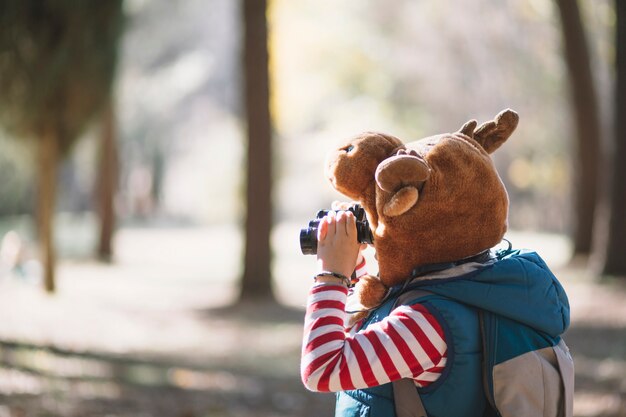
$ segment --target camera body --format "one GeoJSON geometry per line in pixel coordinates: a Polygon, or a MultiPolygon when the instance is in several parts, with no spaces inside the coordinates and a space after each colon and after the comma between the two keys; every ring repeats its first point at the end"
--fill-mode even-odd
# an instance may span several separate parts
{"type": "MultiPolygon", "coordinates": [[[[308,227],[301,229],[300,234],[300,245],[302,253],[306,255],[313,255],[317,254],[317,248],[318,244],[317,237],[318,229],[320,221],[330,212],[333,211],[336,213],[340,210],[319,210],[315,219],[310,221],[308,227]]],[[[348,211],[352,212],[356,219],[357,239],[359,243],[373,244],[373,235],[366,217],[365,209],[357,203],[342,211],[348,211]]]]}

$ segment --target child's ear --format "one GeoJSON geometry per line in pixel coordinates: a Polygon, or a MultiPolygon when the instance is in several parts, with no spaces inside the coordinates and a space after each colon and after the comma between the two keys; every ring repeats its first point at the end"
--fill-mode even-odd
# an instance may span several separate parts
{"type": "Polygon", "coordinates": [[[517,126],[519,118],[518,114],[512,110],[506,109],[499,113],[494,119],[483,124],[475,130],[476,122],[472,120],[464,125],[459,131],[474,139],[484,148],[487,153],[491,154],[501,146],[511,135],[517,126]]]}

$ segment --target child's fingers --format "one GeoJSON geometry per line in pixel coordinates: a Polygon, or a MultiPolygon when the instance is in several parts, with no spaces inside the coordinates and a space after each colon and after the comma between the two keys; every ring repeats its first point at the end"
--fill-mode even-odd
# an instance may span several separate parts
{"type": "Polygon", "coordinates": [[[349,212],[346,215],[346,233],[349,238],[355,241],[357,241],[356,219],[353,213],[349,212]]]}
{"type": "Polygon", "coordinates": [[[328,229],[328,223],[324,220],[320,222],[318,226],[317,237],[318,242],[320,242],[324,241],[327,235],[328,229]]]}
{"type": "Polygon", "coordinates": [[[343,210],[347,210],[355,203],[345,202],[344,202],[336,200],[331,203],[331,209],[336,211],[343,210]]]}
{"type": "Polygon", "coordinates": [[[337,224],[337,234],[342,235],[347,235],[347,231],[346,227],[347,219],[346,212],[344,211],[338,211],[336,216],[337,224]]]}
{"type": "Polygon", "coordinates": [[[348,236],[349,234],[350,221],[350,217],[354,217],[351,212],[339,211],[337,215],[337,233],[343,235],[348,236]]]}
{"type": "Polygon", "coordinates": [[[328,229],[327,235],[330,236],[334,236],[336,233],[336,216],[335,212],[331,211],[330,211],[327,216],[326,216],[324,221],[327,223],[327,231],[328,229]]]}

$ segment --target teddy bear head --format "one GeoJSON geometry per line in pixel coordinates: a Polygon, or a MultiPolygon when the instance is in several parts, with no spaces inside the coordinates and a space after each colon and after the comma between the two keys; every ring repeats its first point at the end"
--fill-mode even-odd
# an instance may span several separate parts
{"type": "MultiPolygon", "coordinates": [[[[358,201],[366,207],[373,208],[376,200],[376,193],[375,174],[380,163],[384,161],[390,156],[406,148],[401,140],[393,136],[382,133],[372,132],[365,132],[353,138],[345,145],[330,153],[327,158],[325,174],[335,189],[352,200],[358,201]]],[[[377,225],[377,214],[375,210],[368,209],[368,219],[371,225],[377,225]]]]}
{"type": "Polygon", "coordinates": [[[398,138],[380,133],[364,132],[328,156],[326,174],[333,186],[346,196],[361,203],[365,209],[372,229],[379,267],[379,281],[385,288],[397,285],[410,277],[415,269],[426,265],[458,261],[481,253],[499,243],[507,230],[508,200],[507,193],[491,159],[490,155],[506,141],[517,126],[518,116],[514,111],[506,109],[478,128],[475,120],[468,121],[458,132],[443,134],[404,144],[398,138]]]}

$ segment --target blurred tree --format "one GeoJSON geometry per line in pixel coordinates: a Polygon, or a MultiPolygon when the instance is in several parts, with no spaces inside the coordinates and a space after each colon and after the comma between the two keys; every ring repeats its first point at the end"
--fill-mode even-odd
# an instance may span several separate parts
{"type": "Polygon", "coordinates": [[[575,255],[589,255],[592,248],[592,241],[596,204],[598,200],[600,155],[601,141],[600,121],[595,88],[591,67],[590,53],[577,0],[556,0],[561,20],[564,54],[570,82],[570,91],[573,115],[572,119],[575,121],[575,134],[576,153],[573,171],[575,175],[573,179],[574,201],[573,250],[575,255]]]}
{"type": "Polygon", "coordinates": [[[102,126],[100,134],[100,165],[98,171],[97,201],[100,220],[100,233],[97,251],[97,256],[101,261],[109,262],[112,257],[112,241],[115,225],[115,207],[114,200],[117,187],[118,163],[118,157],[115,115],[113,99],[114,98],[110,97],[102,113],[102,126]]]}
{"type": "Polygon", "coordinates": [[[7,137],[0,131],[0,162],[0,177],[2,180],[0,183],[0,217],[32,212],[33,198],[32,200],[33,188],[33,175],[30,163],[30,156],[27,151],[16,142],[7,137]]]}
{"type": "Polygon", "coordinates": [[[53,219],[55,204],[57,172],[60,158],[68,153],[72,145],[109,97],[117,55],[117,45],[122,23],[122,0],[99,2],[84,2],[73,0],[40,1],[36,0],[8,0],[0,3],[0,89],[2,96],[0,103],[0,121],[14,137],[32,139],[36,142],[37,164],[37,224],[46,290],[52,292],[55,287],[54,275],[55,255],[53,240],[53,219]]]}
{"type": "Polygon", "coordinates": [[[271,286],[271,259],[270,236],[272,221],[272,158],[271,123],[269,105],[269,79],[267,37],[267,0],[243,0],[244,37],[243,42],[244,98],[246,112],[248,144],[247,153],[246,215],[245,230],[244,268],[241,284],[240,300],[273,298],[271,286]]]}
{"type": "Polygon", "coordinates": [[[609,212],[606,244],[602,271],[603,275],[619,276],[626,278],[626,258],[624,248],[626,244],[626,162],[626,112],[626,3],[622,0],[615,0],[616,29],[615,42],[615,77],[614,127],[611,154],[612,159],[609,191],[609,212]]]}

